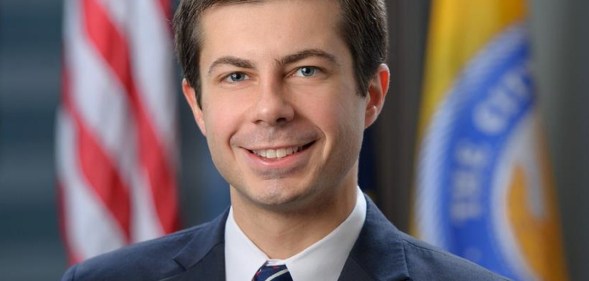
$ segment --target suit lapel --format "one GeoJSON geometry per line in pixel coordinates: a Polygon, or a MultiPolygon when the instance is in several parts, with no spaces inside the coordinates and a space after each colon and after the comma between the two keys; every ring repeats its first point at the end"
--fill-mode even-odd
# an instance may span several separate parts
{"type": "MultiPolygon", "coordinates": [[[[366,220],[359,236],[343,268],[339,281],[376,280],[405,280],[409,279],[403,244],[400,237],[401,233],[384,216],[370,199],[367,198],[367,209],[366,220]]],[[[213,221],[192,230],[194,237],[178,253],[174,259],[183,270],[179,273],[159,281],[217,280],[225,280],[224,232],[228,211],[213,221]]]]}
{"type": "Polygon", "coordinates": [[[163,281],[181,281],[208,280],[225,280],[224,248],[222,245],[220,245],[212,249],[206,256],[193,266],[182,272],[176,275],[160,280],[163,281]]]}
{"type": "Polygon", "coordinates": [[[339,279],[341,281],[364,280],[404,280],[409,279],[403,244],[400,236],[401,232],[393,225],[387,219],[370,199],[366,196],[367,206],[366,220],[359,236],[345,264],[339,279]]]}
{"type": "Polygon", "coordinates": [[[354,258],[348,257],[338,281],[352,281],[363,280],[368,281],[375,280],[374,277],[369,274],[359,263],[358,264],[354,258]]]}
{"type": "Polygon", "coordinates": [[[208,280],[225,280],[225,269],[224,238],[225,224],[228,214],[227,210],[225,213],[214,220],[193,230],[193,237],[178,253],[174,258],[176,262],[183,270],[179,273],[159,281],[208,280]]]}

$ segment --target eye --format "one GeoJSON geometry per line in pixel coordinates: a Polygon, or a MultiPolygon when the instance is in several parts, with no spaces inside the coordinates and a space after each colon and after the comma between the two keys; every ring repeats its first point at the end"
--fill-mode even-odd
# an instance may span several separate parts
{"type": "Polygon", "coordinates": [[[241,72],[235,72],[231,73],[224,78],[224,81],[232,83],[234,82],[238,82],[243,81],[248,79],[248,77],[245,73],[241,72]]]}
{"type": "Polygon", "coordinates": [[[309,66],[305,66],[297,69],[296,73],[295,71],[295,76],[306,77],[310,77],[315,75],[318,70],[316,67],[309,66]]]}

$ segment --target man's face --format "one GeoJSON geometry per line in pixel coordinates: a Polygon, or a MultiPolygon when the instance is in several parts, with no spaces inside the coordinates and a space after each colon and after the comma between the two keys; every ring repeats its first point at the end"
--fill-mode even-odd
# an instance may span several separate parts
{"type": "Polygon", "coordinates": [[[200,129],[206,137],[214,163],[231,187],[232,203],[241,202],[269,208],[296,208],[328,198],[336,198],[340,194],[356,187],[357,161],[364,129],[374,121],[382,103],[382,98],[365,98],[358,95],[350,51],[338,34],[339,7],[336,1],[322,0],[307,1],[291,0],[215,6],[206,11],[201,19],[203,37],[200,61],[202,110],[196,105],[193,89],[184,83],[184,90],[193,110],[200,129]]]}

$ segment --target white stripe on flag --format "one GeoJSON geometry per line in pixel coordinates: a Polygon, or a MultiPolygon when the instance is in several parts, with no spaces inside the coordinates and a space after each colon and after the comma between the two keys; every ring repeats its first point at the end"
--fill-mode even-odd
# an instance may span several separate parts
{"type": "Polygon", "coordinates": [[[172,85],[173,73],[173,59],[171,31],[160,0],[66,0],[64,12],[64,71],[67,77],[64,90],[68,93],[57,119],[56,157],[58,182],[62,190],[62,219],[65,242],[70,251],[70,262],[76,262],[121,246],[128,242],[135,242],[157,237],[176,229],[177,205],[175,196],[161,199],[153,194],[175,194],[175,170],[177,154],[176,94],[172,85]],[[96,28],[97,20],[105,24],[110,33],[100,34],[102,27],[96,28]],[[109,57],[109,47],[117,48],[119,56],[109,57]],[[159,151],[146,160],[141,151],[159,151]],[[167,172],[155,175],[153,170],[161,168],[167,172]],[[139,140],[141,134],[148,137],[148,141],[139,140]],[[96,21],[88,21],[88,14],[96,21]],[[140,121],[144,129],[137,129],[140,121]]]}
{"type": "Polygon", "coordinates": [[[71,148],[75,147],[75,128],[69,115],[63,110],[59,110],[57,118],[57,155],[57,174],[63,186],[64,230],[69,241],[67,241],[72,252],[78,259],[85,259],[106,251],[118,248],[124,245],[124,236],[104,206],[97,201],[84,179],[76,162],[77,154],[71,148]]]}

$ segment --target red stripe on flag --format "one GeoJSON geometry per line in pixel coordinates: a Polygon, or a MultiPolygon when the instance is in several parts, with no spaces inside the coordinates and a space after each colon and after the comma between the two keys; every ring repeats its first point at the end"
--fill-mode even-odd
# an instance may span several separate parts
{"type": "Polygon", "coordinates": [[[125,185],[115,166],[104,150],[99,144],[97,139],[85,125],[72,100],[70,92],[71,88],[67,66],[64,66],[63,83],[63,103],[65,108],[72,118],[76,127],[76,143],[77,155],[81,171],[91,187],[102,203],[112,215],[121,229],[125,237],[126,242],[130,242],[130,199],[128,186],[125,185]]]}
{"type": "Polygon", "coordinates": [[[148,114],[142,103],[132,75],[128,43],[110,19],[104,8],[95,0],[85,0],[83,4],[83,13],[86,21],[85,26],[88,37],[124,87],[129,99],[137,126],[139,155],[143,173],[147,176],[156,211],[163,228],[166,233],[172,232],[178,228],[179,224],[177,210],[177,201],[175,176],[165,156],[164,149],[158,139],[148,114]]]}
{"type": "Polygon", "coordinates": [[[168,0],[160,0],[158,1],[159,3],[160,9],[162,13],[163,17],[168,23],[171,18],[171,12],[170,1],[168,0]]]}

